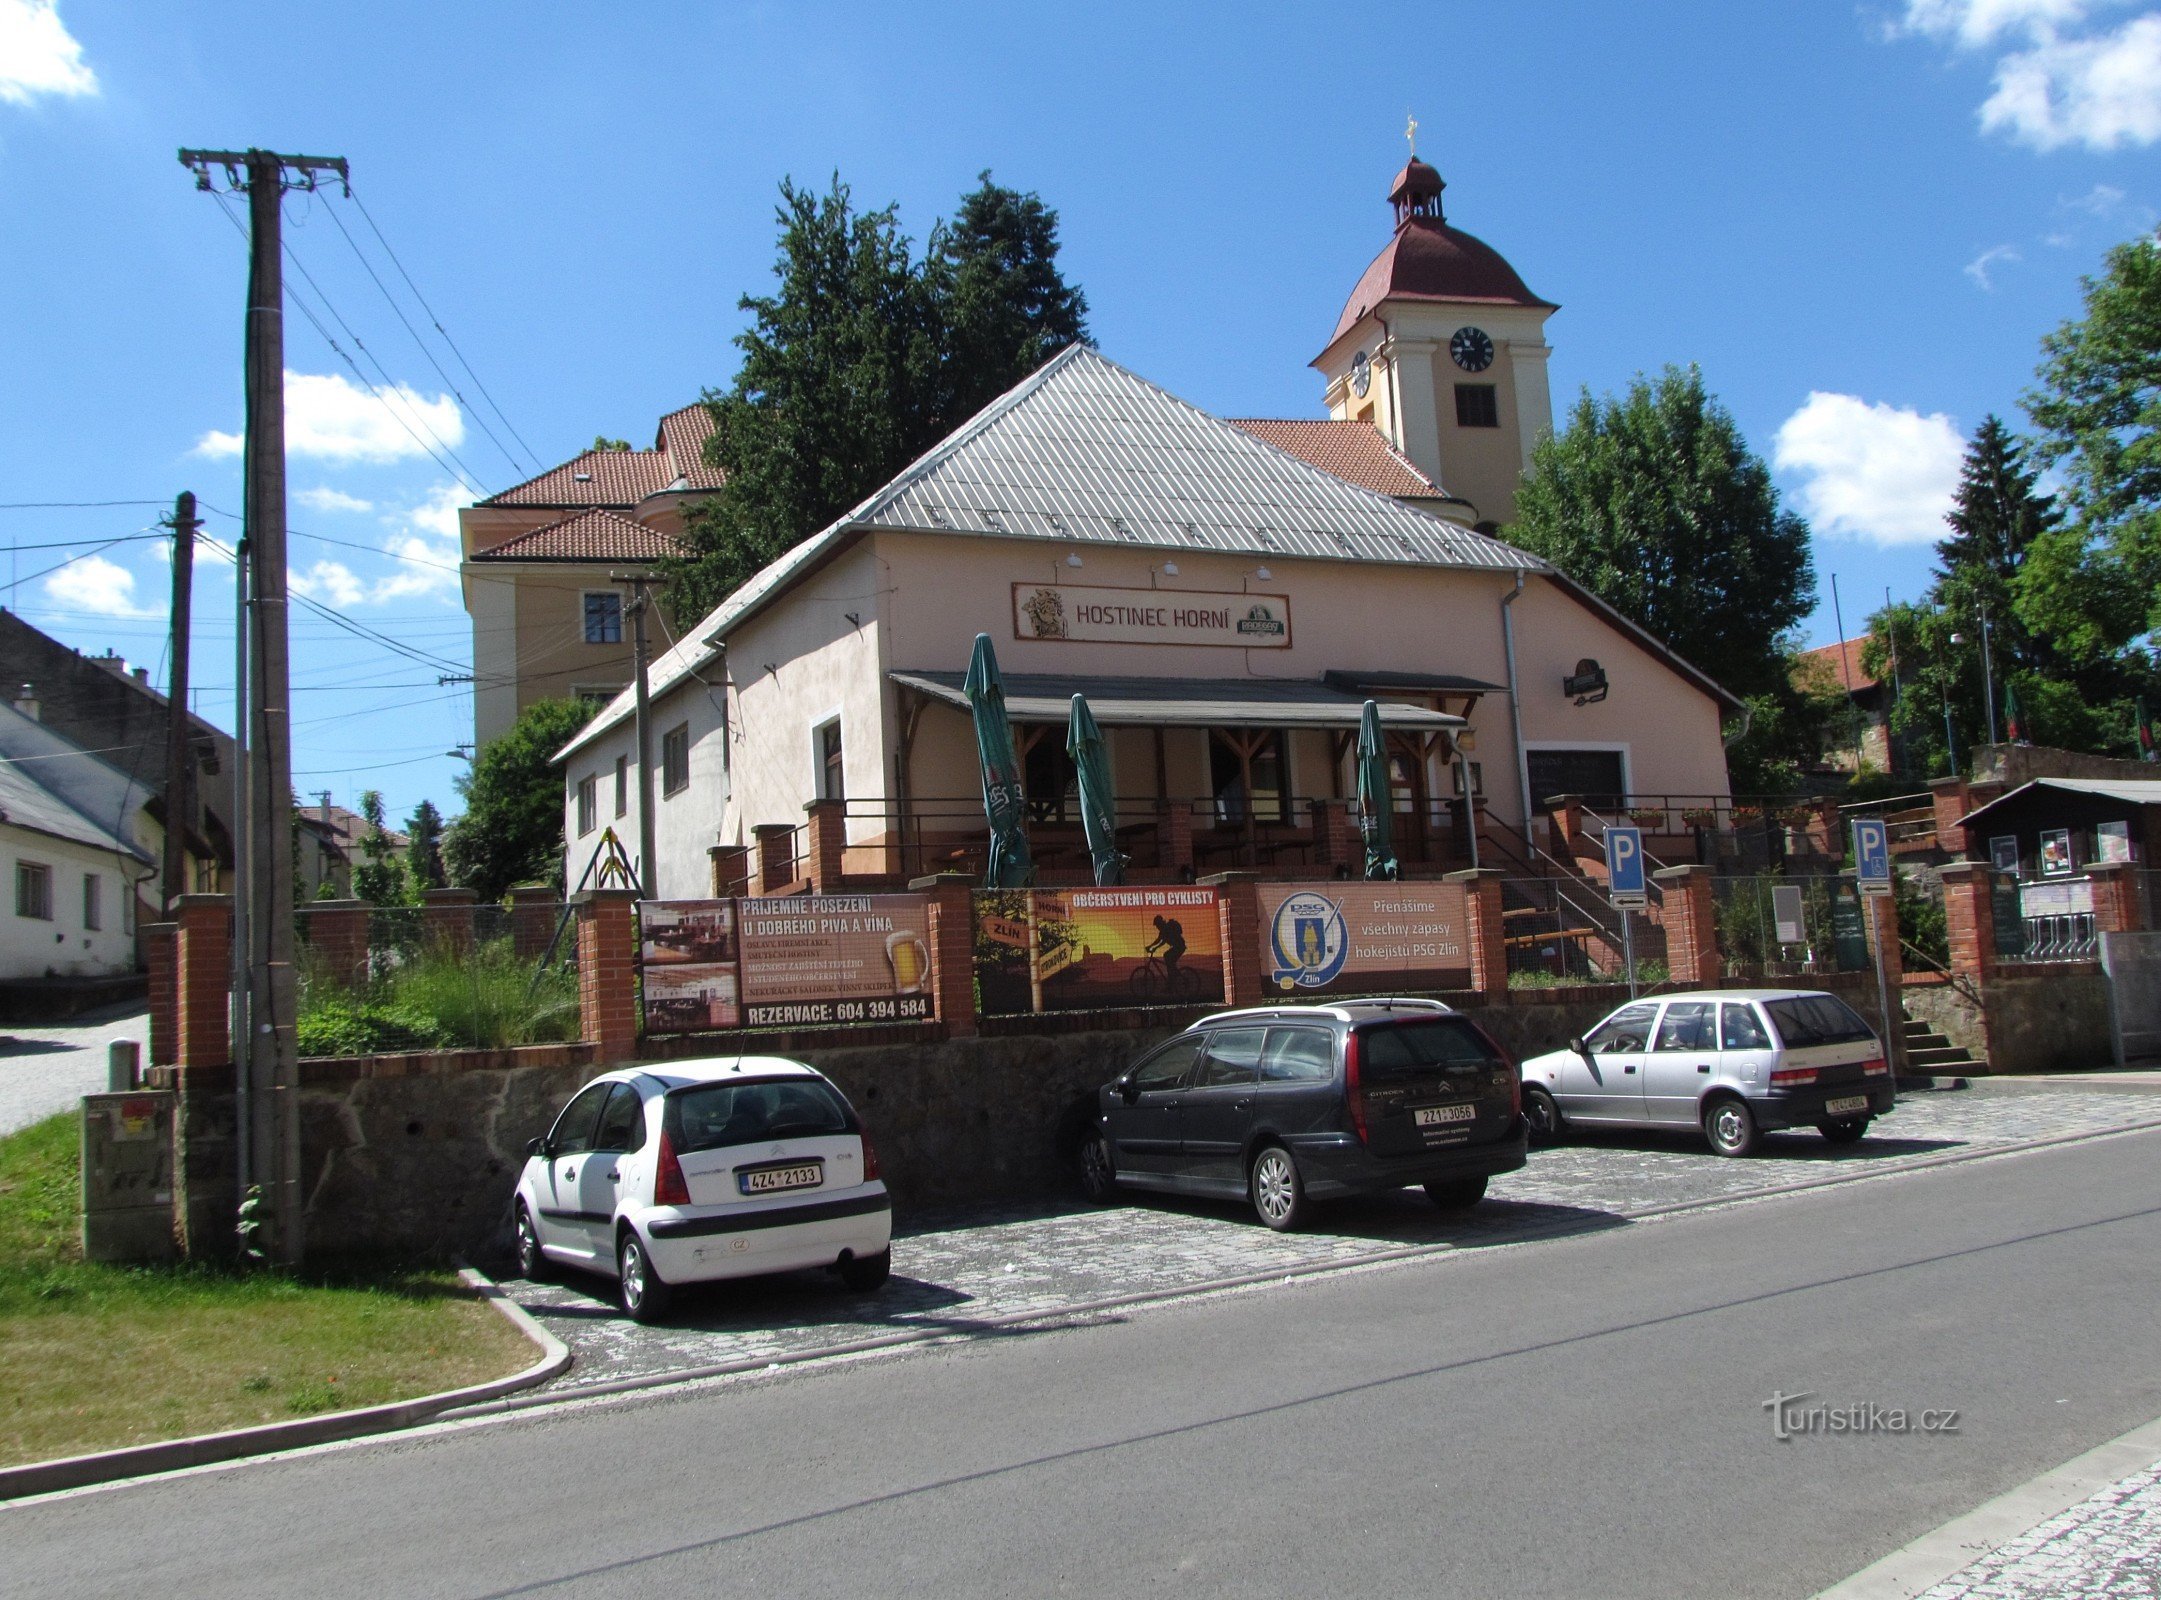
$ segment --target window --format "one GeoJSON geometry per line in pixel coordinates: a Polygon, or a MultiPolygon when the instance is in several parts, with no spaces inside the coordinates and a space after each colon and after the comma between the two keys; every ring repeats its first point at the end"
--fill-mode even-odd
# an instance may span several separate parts
{"type": "Polygon", "coordinates": [[[1813,1046],[1871,1040],[1875,1037],[1864,1019],[1837,997],[1823,994],[1768,1001],[1765,1007],[1788,1050],[1813,1046]]]}
{"type": "Polygon", "coordinates": [[[584,641],[589,644],[618,644],[622,642],[622,597],[618,592],[588,592],[583,595],[584,641]]]}
{"type": "Polygon", "coordinates": [[[1711,1002],[1669,1002],[1660,1025],[1655,1048],[1660,1051],[1695,1051],[1716,1049],[1713,1024],[1715,1008],[1711,1002]]]}
{"type": "Polygon", "coordinates": [[[1261,1078],[1265,1082],[1328,1082],[1333,1074],[1334,1050],[1333,1036],[1329,1032],[1314,1028],[1280,1028],[1271,1030],[1260,1063],[1261,1078]]]}
{"type": "Polygon", "coordinates": [[[602,1152],[629,1152],[639,1149],[644,1141],[643,1102],[637,1090],[629,1084],[617,1084],[599,1119],[593,1149],[602,1152]]]}
{"type": "Polygon", "coordinates": [[[605,706],[614,699],[624,686],[620,685],[583,683],[571,685],[570,698],[596,710],[605,706]]]}
{"type": "Polygon", "coordinates": [[[1409,1079],[1425,1079],[1433,1070],[1496,1065],[1499,1061],[1481,1034],[1465,1018],[1449,1017],[1435,1020],[1386,1024],[1359,1031],[1361,1080],[1369,1087],[1409,1079]]]}
{"type": "Polygon", "coordinates": [[[844,765],[841,724],[837,718],[819,727],[816,734],[816,748],[818,763],[818,794],[821,799],[835,801],[845,800],[844,765]]]}
{"type": "Polygon", "coordinates": [[[1257,821],[1279,822],[1287,819],[1288,764],[1284,734],[1279,730],[1267,734],[1244,765],[1235,749],[1222,738],[1211,739],[1211,778],[1218,821],[1229,823],[1243,823],[1247,814],[1246,775],[1250,770],[1252,814],[1257,821]]]}
{"type": "Polygon", "coordinates": [[[597,824],[597,778],[589,775],[578,783],[576,793],[577,831],[581,836],[592,832],[597,824]]]}
{"type": "Polygon", "coordinates": [[[1657,1008],[1654,1004],[1639,1004],[1625,1007],[1613,1014],[1587,1037],[1586,1043],[1594,1053],[1611,1051],[1629,1053],[1645,1050],[1657,1008]]]}
{"type": "Polygon", "coordinates": [[[614,768],[613,816],[620,819],[627,815],[628,793],[628,756],[617,756],[614,768]]]}
{"type": "Polygon", "coordinates": [[[1069,799],[1077,798],[1077,771],[1062,737],[1053,734],[1038,739],[1029,746],[1023,759],[1023,782],[1029,820],[1033,822],[1059,822],[1077,819],[1078,811],[1068,811],[1069,799]]]}
{"type": "Polygon", "coordinates": [[[1220,1029],[1211,1036],[1196,1087],[1250,1086],[1255,1083],[1265,1032],[1259,1028],[1220,1029]]]}
{"type": "Polygon", "coordinates": [[[1204,1042],[1199,1036],[1187,1036],[1173,1041],[1148,1058],[1131,1074],[1130,1081],[1136,1092],[1164,1091],[1181,1088],[1204,1042]]]}
{"type": "Polygon", "coordinates": [[[686,788],[690,782],[688,722],[667,731],[662,736],[661,758],[663,795],[671,795],[686,788]]]}
{"type": "Polygon", "coordinates": [[[1744,1003],[1726,1003],[1721,1009],[1723,1048],[1729,1050],[1769,1048],[1769,1042],[1762,1024],[1752,1007],[1744,1003]]]}
{"type": "Polygon", "coordinates": [[[854,1131],[854,1124],[833,1090],[821,1081],[806,1079],[777,1082],[717,1083],[675,1091],[666,1097],[663,1126],[672,1145],[680,1155],[775,1139],[840,1135],[854,1131]]]}
{"type": "Polygon", "coordinates": [[[594,1128],[604,1102],[615,1085],[610,1083],[596,1083],[583,1090],[572,1100],[559,1117],[549,1137],[550,1152],[557,1156],[579,1154],[592,1148],[594,1128]]]}
{"type": "Polygon", "coordinates": [[[101,875],[92,873],[83,876],[83,925],[86,930],[97,931],[103,928],[102,885],[101,875]]]}
{"type": "Polygon", "coordinates": [[[49,867],[31,862],[18,862],[16,877],[16,914],[20,917],[51,921],[53,916],[51,893],[51,871],[49,867]]]}
{"type": "Polygon", "coordinates": [[[1496,386],[1489,384],[1456,384],[1455,389],[1456,417],[1458,426],[1466,428],[1495,428],[1499,426],[1496,386]]]}

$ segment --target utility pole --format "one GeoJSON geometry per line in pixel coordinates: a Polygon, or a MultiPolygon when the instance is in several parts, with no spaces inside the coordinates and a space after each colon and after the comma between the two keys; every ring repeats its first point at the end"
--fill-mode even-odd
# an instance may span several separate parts
{"type": "Polygon", "coordinates": [[[174,913],[174,902],[190,888],[187,881],[188,840],[195,827],[195,762],[189,709],[192,561],[195,534],[200,525],[193,493],[183,492],[177,496],[172,524],[174,535],[170,629],[171,676],[169,685],[167,771],[164,793],[165,825],[162,879],[162,907],[168,920],[174,913]]]}
{"type": "Polygon", "coordinates": [[[247,958],[245,1028],[235,1032],[235,1054],[246,1048],[250,1144],[267,1215],[263,1249],[279,1263],[296,1263],[305,1253],[299,1135],[291,776],[283,369],[282,194],[288,186],[314,190],[325,173],[347,180],[346,160],[250,149],[243,152],[183,150],[178,154],[204,191],[213,190],[212,169],[222,168],[228,189],[247,192],[251,214],[245,350],[246,424],[244,529],[252,624],[249,631],[250,806],[246,819],[250,865],[245,920],[247,958]]]}
{"type": "Polygon", "coordinates": [[[653,787],[650,754],[649,659],[645,616],[650,602],[649,586],[659,581],[657,573],[611,574],[610,582],[629,586],[632,595],[626,609],[633,620],[633,652],[636,698],[635,737],[639,790],[640,889],[645,898],[656,898],[657,872],[653,787]]]}

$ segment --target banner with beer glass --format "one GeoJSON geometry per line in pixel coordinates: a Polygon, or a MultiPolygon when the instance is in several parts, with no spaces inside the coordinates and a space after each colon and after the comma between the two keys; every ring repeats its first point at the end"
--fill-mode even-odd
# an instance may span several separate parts
{"type": "Polygon", "coordinates": [[[927,1019],[935,1013],[929,975],[929,898],[915,893],[859,896],[806,896],[639,903],[644,1028],[647,1033],[689,1033],[741,1027],[811,1026],[927,1019]]]}

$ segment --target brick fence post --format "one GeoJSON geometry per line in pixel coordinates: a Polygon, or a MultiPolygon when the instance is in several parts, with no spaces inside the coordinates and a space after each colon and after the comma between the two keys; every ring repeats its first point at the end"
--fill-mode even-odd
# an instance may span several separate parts
{"type": "Polygon", "coordinates": [[[751,893],[762,896],[776,893],[795,880],[795,827],[787,824],[759,824],[752,829],[755,839],[756,877],[751,893]]]}
{"type": "Polygon", "coordinates": [[[236,1117],[230,1036],[232,921],[230,896],[190,893],[175,900],[175,1080],[178,1091],[174,1119],[174,1232],[182,1252],[194,1259],[228,1256],[234,1248],[233,1221],[236,1204],[234,1156],[236,1117]]]}
{"type": "Polygon", "coordinates": [[[1712,889],[1712,868],[1691,864],[1662,869],[1652,874],[1664,896],[1659,919],[1666,933],[1668,971],[1674,982],[1696,987],[1715,986],[1723,977],[1723,959],[1717,936],[1716,910],[1712,889]]]}
{"type": "Polygon", "coordinates": [[[2092,891],[2095,935],[2139,931],[2144,923],[2134,865],[2126,862],[2095,863],[2087,869],[2092,891]]]}
{"type": "Polygon", "coordinates": [[[974,933],[971,879],[961,873],[938,873],[911,879],[910,890],[930,895],[931,984],[937,1016],[950,1036],[970,1036],[978,1032],[974,977],[974,933]]]}
{"type": "Polygon", "coordinates": [[[714,898],[726,898],[749,893],[752,877],[752,855],[750,847],[743,845],[716,845],[707,850],[711,867],[711,893],[714,898]]]}
{"type": "Polygon", "coordinates": [[[1508,969],[1502,901],[1502,872],[1494,868],[1458,870],[1443,875],[1443,882],[1464,887],[1466,908],[1466,942],[1471,972],[1471,986],[1489,1006],[1508,1003],[1508,969]]]}
{"type": "Polygon", "coordinates": [[[318,973],[326,979],[345,987],[358,987],[366,981],[368,972],[370,906],[365,902],[353,899],[310,902],[303,910],[308,937],[307,943],[318,973]]]}
{"type": "Polygon", "coordinates": [[[806,804],[808,856],[805,875],[810,879],[814,893],[828,895],[841,893],[846,845],[846,804],[838,800],[814,800],[806,804]]]}
{"type": "Polygon", "coordinates": [[[1201,878],[1201,884],[1217,888],[1219,925],[1226,1006],[1258,1005],[1264,998],[1262,950],[1257,898],[1257,875],[1249,872],[1226,872],[1201,878]]]}
{"type": "Polygon", "coordinates": [[[1947,863],[1941,869],[1951,970],[1982,985],[1995,979],[1998,961],[1992,903],[1993,870],[1985,864],[1964,860],[1947,863]]]}
{"type": "Polygon", "coordinates": [[[1182,874],[1190,871],[1195,865],[1193,846],[1193,803],[1188,800],[1164,800],[1160,804],[1157,820],[1157,855],[1159,868],[1182,874]]]}
{"type": "Polygon", "coordinates": [[[423,940],[428,945],[459,954],[469,951],[474,943],[477,892],[469,888],[446,888],[424,890],[421,895],[423,940]]]}
{"type": "Polygon", "coordinates": [[[232,1058],[229,1041],[232,986],[231,905],[228,895],[188,894],[177,898],[175,1064],[181,1068],[230,1065],[232,1058]]]}
{"type": "Polygon", "coordinates": [[[148,1025],[149,1065],[170,1066],[177,1060],[177,946],[178,924],[174,922],[143,924],[141,934],[148,974],[148,1025]]]}
{"type": "Polygon", "coordinates": [[[583,1036],[593,1044],[595,1063],[606,1069],[633,1057],[638,1041],[638,1008],[635,985],[637,968],[636,891],[629,889],[597,889],[580,892],[573,900],[578,915],[578,962],[583,1036]]]}
{"type": "Polygon", "coordinates": [[[514,955],[521,962],[537,961],[545,952],[554,934],[558,915],[556,894],[552,886],[545,884],[520,884],[512,887],[508,893],[514,955]]]}
{"type": "Polygon", "coordinates": [[[1929,781],[1928,787],[1931,793],[1938,847],[1951,853],[1955,858],[1969,857],[1968,843],[1961,819],[1973,809],[1965,779],[1958,775],[1929,781]]]}
{"type": "Polygon", "coordinates": [[[1808,804],[1805,831],[1812,853],[1837,858],[1844,854],[1844,841],[1841,826],[1841,808],[1835,797],[1821,797],[1808,804]]]}

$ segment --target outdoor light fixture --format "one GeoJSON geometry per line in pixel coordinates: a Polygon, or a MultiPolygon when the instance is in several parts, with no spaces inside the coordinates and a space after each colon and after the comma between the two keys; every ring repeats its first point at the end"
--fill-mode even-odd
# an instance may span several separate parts
{"type": "Polygon", "coordinates": [[[1263,582],[1273,581],[1273,575],[1270,569],[1264,565],[1256,569],[1252,576],[1263,582]]]}
{"type": "Polygon", "coordinates": [[[1083,566],[1083,559],[1077,551],[1068,555],[1066,559],[1066,565],[1071,568],[1079,568],[1083,566]]]}
{"type": "Polygon", "coordinates": [[[1174,561],[1167,561],[1158,565],[1151,565],[1149,569],[1151,584],[1151,588],[1157,587],[1156,581],[1158,574],[1175,578],[1180,575],[1180,569],[1174,561]]]}

